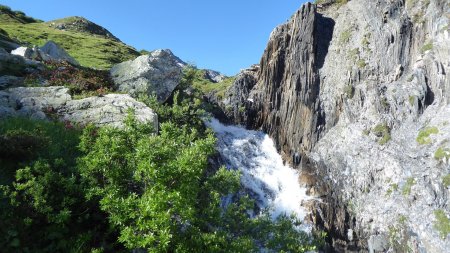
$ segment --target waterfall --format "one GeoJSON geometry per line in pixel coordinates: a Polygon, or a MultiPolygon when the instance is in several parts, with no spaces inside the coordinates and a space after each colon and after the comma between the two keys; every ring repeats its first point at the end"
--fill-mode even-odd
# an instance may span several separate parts
{"type": "Polygon", "coordinates": [[[272,217],[274,219],[283,214],[289,215],[293,214],[303,221],[307,211],[300,205],[303,200],[312,199],[306,195],[306,189],[299,186],[298,178],[298,172],[288,166],[284,165],[281,156],[276,149],[273,140],[266,134],[260,131],[245,130],[247,129],[237,126],[228,126],[221,124],[218,120],[214,118],[205,123],[216,133],[217,141],[217,148],[225,164],[228,169],[238,169],[241,173],[241,183],[254,199],[260,209],[269,209],[272,217]]]}

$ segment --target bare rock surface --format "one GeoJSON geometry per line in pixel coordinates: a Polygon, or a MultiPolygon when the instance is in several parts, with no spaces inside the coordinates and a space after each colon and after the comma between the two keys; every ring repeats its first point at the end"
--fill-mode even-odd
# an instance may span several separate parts
{"type": "Polygon", "coordinates": [[[91,97],[75,100],[72,99],[68,92],[68,88],[57,86],[52,87],[26,87],[12,88],[0,91],[0,117],[21,116],[39,119],[52,119],[56,118],[62,121],[66,121],[83,125],[90,123],[100,126],[105,125],[119,127],[123,126],[123,121],[127,116],[129,110],[133,110],[137,120],[154,124],[155,130],[159,127],[156,113],[144,104],[125,94],[110,94],[99,97],[91,97]]]}
{"type": "Polygon", "coordinates": [[[11,51],[11,54],[21,56],[27,59],[39,61],[65,61],[70,63],[74,65],[79,65],[79,63],[73,58],[62,48],[59,45],[52,41],[48,41],[45,45],[40,48],[36,47],[19,47],[11,51]]]}
{"type": "Polygon", "coordinates": [[[156,50],[149,53],[151,54],[139,56],[135,59],[114,65],[110,71],[110,75],[119,91],[130,93],[131,96],[136,97],[142,94],[150,96],[155,95],[157,96],[158,101],[163,102],[170,96],[181,80],[182,76],[182,70],[185,66],[185,64],[169,50],[156,50]]]}

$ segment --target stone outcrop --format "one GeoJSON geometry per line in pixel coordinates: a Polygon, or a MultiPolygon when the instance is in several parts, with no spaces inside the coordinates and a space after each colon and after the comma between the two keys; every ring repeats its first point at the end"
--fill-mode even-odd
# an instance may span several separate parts
{"type": "MultiPolygon", "coordinates": [[[[44,68],[42,64],[36,61],[27,59],[21,56],[17,55],[10,54],[0,47],[0,76],[5,75],[15,75],[20,76],[28,73],[32,73],[38,69],[44,68]]],[[[7,85],[1,85],[5,87],[7,85]]]]}
{"type": "Polygon", "coordinates": [[[74,65],[79,65],[79,63],[73,58],[62,48],[53,41],[48,41],[45,45],[39,48],[37,47],[20,47],[15,49],[11,51],[11,54],[21,56],[27,59],[38,61],[65,61],[70,63],[74,65]]]}
{"type": "Polygon", "coordinates": [[[271,135],[287,161],[317,180],[309,180],[312,194],[322,198],[322,202],[310,203],[313,214],[310,219],[319,227],[326,229],[333,239],[331,243],[336,251],[405,252],[446,252],[450,247],[450,235],[443,235],[436,224],[440,222],[434,212],[441,212],[450,217],[448,150],[450,137],[449,118],[450,81],[447,74],[450,70],[449,3],[441,0],[420,1],[386,0],[352,0],[343,5],[332,1],[319,11],[314,4],[306,3],[288,21],[274,30],[261,60],[259,70],[250,74],[245,72],[239,76],[221,106],[234,121],[250,127],[263,129],[271,135]]]}
{"type": "Polygon", "coordinates": [[[208,69],[206,69],[204,78],[212,82],[217,83],[221,82],[226,79],[226,76],[221,74],[220,72],[208,69]]]}
{"type": "Polygon", "coordinates": [[[137,120],[153,124],[156,130],[158,127],[157,115],[148,107],[142,103],[125,94],[110,94],[99,97],[91,97],[75,100],[70,97],[68,88],[57,86],[51,87],[26,87],[12,88],[0,91],[0,117],[20,116],[29,117],[37,119],[56,119],[63,121],[84,125],[91,123],[100,126],[105,125],[119,127],[123,126],[123,121],[127,115],[129,110],[133,110],[137,120]]]}
{"type": "Polygon", "coordinates": [[[258,79],[258,72],[260,69],[259,65],[254,65],[247,69],[242,70],[236,77],[234,84],[227,90],[224,100],[219,103],[223,109],[225,114],[228,119],[233,119],[234,123],[241,125],[246,125],[251,128],[251,122],[253,122],[249,117],[254,100],[248,97],[250,92],[256,84],[258,79]]]}
{"type": "Polygon", "coordinates": [[[182,69],[184,68],[185,64],[169,50],[157,50],[153,51],[148,55],[139,56],[134,60],[128,61],[114,65],[110,71],[110,75],[116,86],[117,90],[128,93],[134,97],[136,97],[142,94],[150,96],[155,94],[160,102],[166,101],[180,82],[182,77],[182,69]]]}
{"type": "Polygon", "coordinates": [[[120,42],[121,41],[105,28],[90,21],[82,17],[74,16],[47,22],[50,27],[61,30],[66,31],[71,31],[88,33],[93,35],[115,40],[120,42]]]}

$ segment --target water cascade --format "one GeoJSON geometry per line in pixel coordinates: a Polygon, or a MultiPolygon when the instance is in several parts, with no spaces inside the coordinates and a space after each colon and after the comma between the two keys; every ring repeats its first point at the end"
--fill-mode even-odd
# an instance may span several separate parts
{"type": "Polygon", "coordinates": [[[206,124],[213,129],[216,134],[217,140],[217,148],[227,168],[232,169],[237,169],[241,171],[241,181],[244,187],[255,200],[260,209],[269,209],[273,218],[283,214],[290,215],[294,214],[302,221],[306,214],[306,210],[300,206],[301,202],[310,198],[306,194],[306,189],[301,187],[298,182],[298,172],[288,166],[284,165],[281,157],[275,147],[273,140],[266,134],[260,131],[253,131],[237,126],[228,126],[221,124],[217,119],[213,119],[206,124]]]}

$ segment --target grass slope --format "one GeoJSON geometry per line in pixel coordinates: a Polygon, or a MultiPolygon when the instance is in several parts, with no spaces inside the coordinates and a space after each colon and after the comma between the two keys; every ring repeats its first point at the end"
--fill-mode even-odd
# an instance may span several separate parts
{"type": "Polygon", "coordinates": [[[118,41],[85,33],[73,31],[63,31],[50,27],[48,23],[39,22],[25,23],[10,13],[6,12],[2,12],[0,7],[0,26],[2,30],[6,32],[7,36],[25,45],[36,45],[41,46],[45,44],[48,40],[52,40],[61,46],[83,66],[101,69],[108,69],[114,64],[135,58],[140,55],[134,48],[118,41]]]}

